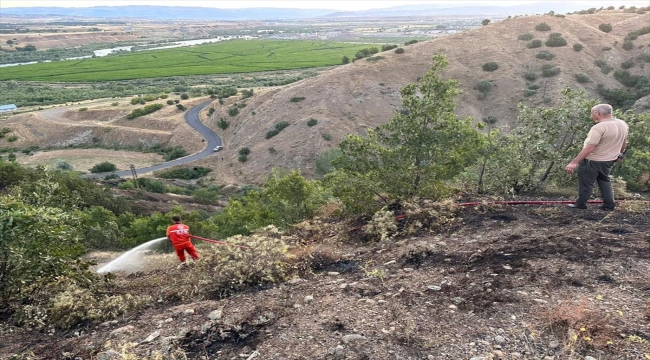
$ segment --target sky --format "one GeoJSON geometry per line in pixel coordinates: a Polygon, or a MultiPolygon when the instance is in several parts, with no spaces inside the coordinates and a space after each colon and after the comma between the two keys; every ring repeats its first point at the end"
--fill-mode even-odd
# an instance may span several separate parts
{"type": "MultiPolygon", "coordinates": [[[[104,6],[148,5],[165,6],[205,7],[229,9],[234,8],[266,7],[283,8],[297,8],[328,9],[352,11],[383,8],[413,4],[441,4],[457,6],[472,5],[487,5],[504,6],[538,2],[544,0],[532,1],[504,0],[461,1],[443,0],[430,0],[426,1],[410,0],[331,0],[327,1],[301,0],[263,0],[259,1],[237,0],[111,0],[0,0],[0,9],[14,7],[81,7],[104,6]]],[[[614,0],[608,1],[578,0],[585,3],[585,7],[615,6],[624,5],[641,7],[648,6],[649,0],[636,1],[614,0]]]]}

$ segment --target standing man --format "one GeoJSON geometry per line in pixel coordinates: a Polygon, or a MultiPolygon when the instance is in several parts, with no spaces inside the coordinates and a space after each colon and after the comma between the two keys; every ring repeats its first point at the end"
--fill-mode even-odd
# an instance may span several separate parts
{"type": "Polygon", "coordinates": [[[185,263],[185,250],[195,261],[199,258],[195,248],[191,242],[189,232],[189,227],[181,222],[180,216],[173,216],[172,219],[174,225],[168,227],[166,233],[167,236],[174,247],[177,255],[181,263],[185,263]]]}
{"type": "Polygon", "coordinates": [[[586,209],[588,200],[591,195],[594,182],[597,181],[605,203],[600,208],[604,210],[613,210],[615,206],[613,190],[609,175],[614,163],[621,160],[626,149],[628,132],[628,125],[623,121],[612,116],[612,106],[608,104],[598,104],[591,109],[591,118],[597,123],[590,129],[582,150],[565,168],[566,174],[571,174],[578,167],[578,197],[575,203],[568,206],[575,208],[586,209]]]}

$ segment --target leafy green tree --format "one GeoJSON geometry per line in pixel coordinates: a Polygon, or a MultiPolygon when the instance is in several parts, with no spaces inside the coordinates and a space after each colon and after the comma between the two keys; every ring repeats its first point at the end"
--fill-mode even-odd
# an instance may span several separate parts
{"type": "MultiPolygon", "coordinates": [[[[18,197],[3,194],[0,198],[0,267],[0,312],[3,316],[14,315],[17,323],[28,320],[29,314],[21,313],[23,306],[29,305],[42,309],[56,290],[56,282],[64,282],[68,278],[73,281],[93,282],[89,274],[76,271],[79,266],[85,266],[78,259],[83,252],[75,217],[58,208],[26,204],[18,197]]],[[[42,314],[44,320],[48,314],[42,314]]]]}
{"type": "Polygon", "coordinates": [[[567,184],[573,180],[564,174],[564,167],[581,149],[586,135],[593,122],[589,121],[591,108],[596,104],[584,91],[568,88],[563,91],[559,107],[553,108],[529,107],[519,104],[519,114],[516,125],[509,134],[503,134],[495,141],[499,145],[493,154],[494,160],[489,162],[485,172],[485,190],[502,194],[517,194],[522,192],[542,190],[550,181],[559,184],[567,184]]]}
{"type": "Polygon", "coordinates": [[[267,198],[271,209],[278,215],[279,223],[275,223],[276,226],[284,228],[308,218],[313,217],[317,209],[326,202],[326,193],[318,182],[305,179],[298,171],[293,170],[286,174],[282,174],[279,170],[274,170],[264,186],[263,193],[267,198]]]}
{"type": "Polygon", "coordinates": [[[617,111],[615,116],[624,120],[628,123],[629,127],[628,143],[627,150],[624,160],[615,166],[613,170],[613,175],[622,177],[626,182],[629,189],[637,191],[646,191],[650,189],[650,180],[648,176],[650,173],[650,114],[646,113],[636,113],[629,111],[623,114],[617,111]]]}
{"type": "Polygon", "coordinates": [[[80,219],[80,239],[82,244],[89,250],[115,250],[121,248],[119,241],[123,234],[117,223],[117,216],[112,212],[101,206],[92,206],[91,208],[80,211],[74,214],[80,219]]]}
{"type": "Polygon", "coordinates": [[[455,99],[459,92],[456,80],[443,80],[439,73],[447,66],[448,62],[442,55],[434,55],[431,69],[415,84],[411,84],[401,89],[402,109],[386,124],[369,131],[368,137],[349,135],[338,144],[342,155],[333,162],[337,171],[328,177],[334,195],[340,198],[349,210],[366,208],[373,195],[387,201],[391,198],[400,199],[413,196],[439,198],[445,191],[444,182],[454,177],[475,161],[477,151],[482,145],[482,137],[472,126],[471,118],[458,119],[454,113],[455,99]]]}

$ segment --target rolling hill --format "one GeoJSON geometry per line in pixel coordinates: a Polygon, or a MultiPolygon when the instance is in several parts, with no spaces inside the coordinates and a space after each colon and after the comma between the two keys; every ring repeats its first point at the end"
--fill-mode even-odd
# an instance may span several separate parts
{"type": "Polygon", "coordinates": [[[225,178],[237,179],[241,182],[260,182],[273,167],[300,168],[306,176],[314,176],[314,162],[317,155],[334,147],[341,138],[350,133],[363,133],[368,129],[387,122],[401,106],[399,88],[416,81],[430,68],[432,54],[442,53],[451,61],[444,76],[458,80],[463,93],[457,100],[457,116],[472,116],[477,122],[488,115],[498,117],[500,126],[506,127],[516,121],[519,102],[529,106],[554,106],[563,88],[570,87],[583,89],[595,98],[603,100],[598,91],[599,83],[606,89],[625,87],[612,75],[624,62],[631,59],[634,64],[628,71],[633,74],[649,78],[650,70],[646,58],[650,52],[650,35],[644,34],[633,41],[634,49],[627,51],[622,48],[626,35],[650,23],[650,14],[625,13],[618,11],[604,11],[593,15],[545,16],[516,17],[465,32],[407,46],[403,55],[390,51],[379,54],[369,61],[364,59],[333,69],[315,77],[258,95],[247,101],[247,106],[234,117],[228,116],[229,102],[222,106],[215,103],[216,110],[208,122],[221,134],[225,144],[224,161],[201,164],[213,167],[225,178]],[[529,34],[543,43],[556,31],[566,40],[567,46],[527,48],[528,41],[518,39],[522,34],[529,34]],[[270,139],[265,139],[267,133],[284,120],[290,125],[270,139]],[[490,81],[492,89],[484,95],[474,89],[479,81],[490,81]],[[251,150],[247,163],[237,162],[238,150],[245,147],[251,150]],[[218,130],[215,124],[222,117],[232,124],[224,131],[218,130]],[[499,68],[491,72],[483,71],[482,66],[489,62],[496,62],[499,68]],[[606,74],[595,64],[600,60],[614,70],[606,74]],[[601,23],[611,23],[613,30],[607,34],[598,28],[601,23]],[[539,31],[534,28],[541,23],[549,24],[550,31],[539,31]],[[576,74],[586,75],[590,81],[582,83],[576,80],[576,74]],[[542,50],[550,53],[551,60],[537,58],[542,50]],[[552,70],[550,78],[543,75],[544,65],[552,70]],[[526,73],[535,73],[535,81],[525,79],[526,73]],[[317,119],[317,126],[306,126],[309,119],[317,119]],[[574,43],[583,45],[582,51],[573,50],[574,43]]]}

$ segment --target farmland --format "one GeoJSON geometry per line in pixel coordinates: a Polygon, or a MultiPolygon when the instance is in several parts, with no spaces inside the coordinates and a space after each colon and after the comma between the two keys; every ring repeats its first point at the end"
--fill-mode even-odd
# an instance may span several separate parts
{"type": "Polygon", "coordinates": [[[43,63],[4,68],[0,74],[0,80],[44,81],[53,82],[94,82],[193,75],[245,73],[278,70],[297,69],[339,65],[343,56],[354,58],[355,52],[370,45],[337,42],[316,41],[250,40],[236,40],[185,48],[145,51],[118,56],[43,63]]]}

